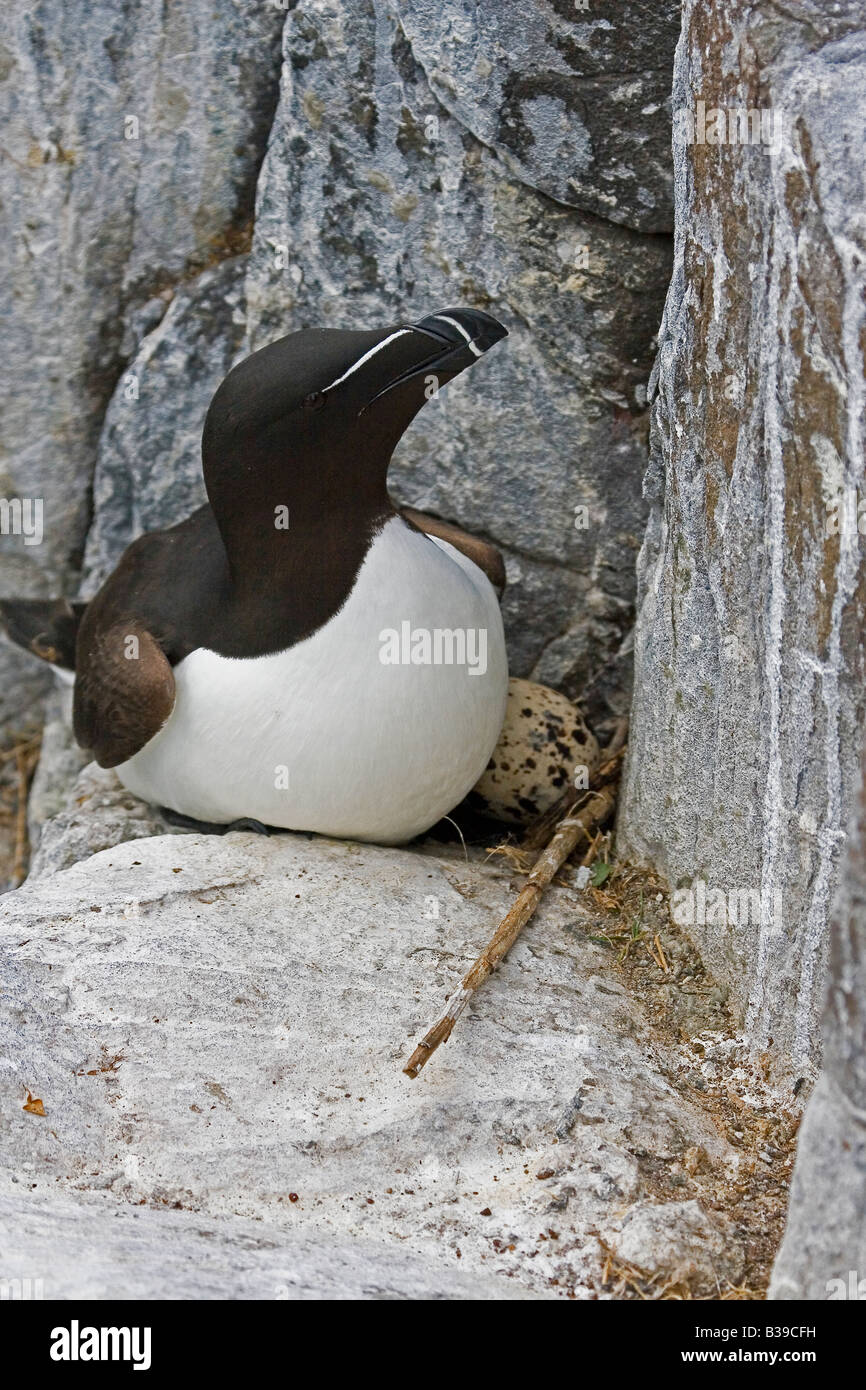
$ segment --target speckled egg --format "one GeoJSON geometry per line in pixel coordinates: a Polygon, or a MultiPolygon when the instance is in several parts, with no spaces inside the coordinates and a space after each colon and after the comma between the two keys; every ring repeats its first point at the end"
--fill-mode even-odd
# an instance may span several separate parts
{"type": "Polygon", "coordinates": [[[587,778],[599,762],[599,746],[577,707],[562,694],[550,688],[527,680],[512,678],[510,682],[505,719],[499,740],[486,769],[466,800],[475,812],[509,823],[526,823],[547,810],[570,784],[578,788],[585,785],[585,778],[575,772],[585,768],[587,778]]]}

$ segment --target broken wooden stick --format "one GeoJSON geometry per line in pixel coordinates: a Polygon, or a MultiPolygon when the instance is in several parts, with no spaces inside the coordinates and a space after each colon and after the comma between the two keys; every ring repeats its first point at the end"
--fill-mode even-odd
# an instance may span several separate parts
{"type": "Polygon", "coordinates": [[[443,1014],[417,1046],[403,1070],[410,1078],[415,1079],[438,1046],[448,1040],[458,1018],[474,993],[506,955],[528,921],[532,918],[547,887],[583,837],[591,842],[594,829],[605,821],[615,809],[615,795],[612,787],[605,787],[591,796],[578,813],[565,816],[558,824],[551,840],[536,861],[518,898],[498,927],[491,940],[464,977],[461,984],[448,1000],[443,1014]]]}
{"type": "Polygon", "coordinates": [[[15,835],[13,868],[10,882],[13,888],[19,886],[26,876],[29,847],[27,817],[29,784],[37,762],[41,739],[36,738],[28,743],[19,744],[16,749],[17,795],[15,818],[15,835]]]}

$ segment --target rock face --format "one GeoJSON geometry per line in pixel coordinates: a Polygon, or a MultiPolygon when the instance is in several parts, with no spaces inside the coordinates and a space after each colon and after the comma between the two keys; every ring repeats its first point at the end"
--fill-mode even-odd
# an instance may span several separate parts
{"type": "Polygon", "coordinates": [[[454,116],[479,142],[495,150],[523,182],[561,203],[591,212],[609,221],[648,232],[669,231],[672,188],[670,161],[670,65],[664,61],[672,55],[679,31],[678,6],[641,0],[628,6],[627,23],[616,0],[593,0],[593,4],[540,4],[529,7],[516,0],[482,0],[471,9],[453,4],[434,6],[427,0],[403,0],[398,7],[401,26],[424,73],[436,103],[454,116]]]}
{"type": "MultiPolygon", "coordinates": [[[[90,516],[90,487],[99,432],[106,404],[133,349],[136,315],[153,295],[228,253],[251,216],[255,180],[274,106],[283,13],[272,5],[243,6],[234,0],[166,7],[156,0],[55,6],[24,0],[10,18],[0,57],[4,157],[0,174],[5,281],[2,287],[6,344],[0,364],[4,454],[0,469],[0,498],[42,503],[42,543],[25,546],[23,534],[0,535],[0,584],[5,594],[68,593],[75,582],[90,516]]],[[[43,684],[24,675],[19,677],[32,692],[43,684]]],[[[3,656],[11,671],[22,671],[19,659],[3,656]]]]}
{"type": "MultiPolygon", "coordinates": [[[[706,1271],[712,1262],[735,1276],[743,1257],[736,1231],[686,1200],[646,1210],[648,1173],[680,1168],[689,1149],[723,1169],[739,1160],[707,1116],[673,1085],[674,1057],[652,1037],[643,1010],[629,998],[603,945],[591,941],[593,918],[575,891],[552,888],[538,916],[417,1083],[400,1066],[512,897],[505,870],[442,853],[379,849],[305,837],[234,834],[135,839],[29,883],[0,903],[4,988],[0,1013],[0,1191],[0,1217],[21,1232],[20,1192],[43,1203],[25,1229],[40,1251],[49,1225],[57,1286],[46,1297],[104,1289],[113,1278],[128,1298],[152,1285],[156,1243],[171,1239],[168,1290],[187,1278],[189,1296],[211,1297],[225,1289],[229,1247],[240,1240],[239,1296],[304,1296],[333,1287],[466,1297],[466,1280],[480,1278],[509,1296],[602,1293],[600,1233],[612,1245],[623,1235],[632,1261],[651,1270],[706,1271]],[[82,1271],[81,1251],[91,1235],[101,1254],[82,1271]],[[194,1266],[212,1232],[213,1256],[194,1266]]],[[[29,1246],[0,1228],[4,1278],[40,1274],[29,1246]]]]}
{"type": "Polygon", "coordinates": [[[861,4],[848,0],[829,8],[809,0],[781,12],[776,4],[699,4],[687,0],[674,80],[676,216],[675,260],[653,388],[652,460],[646,487],[652,513],[641,557],[631,749],[619,828],[619,853],[652,863],[692,894],[693,932],[715,975],[729,981],[757,1051],[771,1045],[781,1065],[806,1066],[815,1059],[828,914],[864,726],[866,581],[857,509],[863,486],[866,241],[864,165],[859,155],[866,126],[866,37],[861,4]],[[734,107],[754,111],[752,136],[762,127],[772,142],[741,143],[734,107]]]}
{"type": "Polygon", "coordinates": [[[769,1296],[778,1299],[863,1299],[866,1293],[866,1243],[866,764],[851,823],[843,874],[833,916],[824,1026],[824,1071],[808,1104],[801,1132],[786,1233],[774,1270],[769,1296]]]}
{"type": "Polygon", "coordinates": [[[201,468],[201,429],[210,400],[238,354],[243,340],[245,323],[243,285],[247,257],[232,258],[180,288],[166,311],[160,300],[151,301],[164,315],[143,340],[108,408],[100,440],[93,487],[94,517],[87,540],[81,596],[91,597],[112,570],[126,546],[141,533],[178,523],[206,500],[201,468]]]}
{"type": "Polygon", "coordinates": [[[258,188],[254,239],[247,282],[250,347],[307,324],[385,323],[460,302],[482,306],[505,321],[512,335],[502,349],[427,405],[398,449],[391,475],[395,496],[493,538],[508,554],[509,583],[504,608],[512,671],[583,695],[591,723],[622,707],[629,663],[620,654],[632,613],[634,556],[644,524],[639,482],[645,449],[645,384],[669,266],[668,239],[635,232],[669,226],[665,95],[678,7],[665,3],[652,23],[624,25],[557,5],[486,4],[323,0],[303,0],[287,17],[279,104],[258,188]],[[619,162],[611,162],[604,128],[615,133],[619,162]]]}
{"type": "Polygon", "coordinates": [[[123,1208],[108,1195],[41,1200],[31,1191],[24,1197],[18,1196],[0,1195],[0,1257],[2,1261],[4,1297],[38,1296],[55,1300],[261,1300],[294,1301],[347,1300],[532,1299],[532,1293],[503,1279],[461,1273],[459,1263],[371,1240],[359,1241],[318,1232],[312,1237],[289,1228],[279,1232],[256,1221],[212,1220],[200,1214],[142,1206],[123,1208]]]}
{"type": "MultiPolygon", "coordinates": [[[[33,880],[69,867],[106,848],[139,838],[148,838],[160,834],[181,833],[169,824],[159,810],[135,797],[122,786],[114,772],[101,769],[91,761],[75,777],[70,767],[66,775],[72,774],[72,784],[65,798],[65,805],[38,828],[38,835],[31,831],[31,842],[34,846],[28,877],[33,880]]],[[[55,750],[54,768],[57,769],[56,751],[70,758],[68,743],[61,743],[62,732],[67,726],[55,723],[47,727],[61,749],[55,750]]]]}
{"type": "MultiPolygon", "coordinates": [[[[395,494],[495,539],[506,550],[510,583],[504,607],[512,669],[582,696],[591,721],[601,725],[628,704],[635,556],[645,520],[640,491],[646,436],[645,388],[670,265],[669,74],[678,23],[676,0],[637,5],[638,18],[622,25],[611,0],[583,11],[558,4],[485,4],[327,0],[247,7],[220,0],[212,14],[192,4],[179,13],[141,0],[121,17],[107,2],[50,13],[30,2],[17,19],[5,90],[11,93],[8,187],[16,294],[9,372],[9,493],[44,498],[45,539],[39,548],[7,537],[0,582],[9,594],[74,589],[86,536],[84,595],[91,594],[128,539],[144,527],[170,524],[201,496],[197,441],[210,393],[236,355],[305,324],[374,324],[462,301],[500,313],[513,334],[506,350],[428,405],[401,446],[393,475],[395,494]],[[238,264],[213,278],[201,271],[247,247],[255,175],[268,138],[270,151],[257,191],[246,322],[238,264]],[[279,107],[274,119],[279,32],[285,24],[279,107]]],[[[45,685],[35,667],[10,654],[3,659],[19,684],[9,715],[45,685]]]]}
{"type": "Polygon", "coordinates": [[[31,852],[30,873],[34,867],[34,852],[39,842],[44,824],[64,811],[71,789],[83,767],[90,761],[89,756],[75,741],[71,726],[72,686],[63,686],[52,691],[45,702],[45,723],[43,727],[39,762],[29,790],[28,803],[28,834],[31,852]]]}

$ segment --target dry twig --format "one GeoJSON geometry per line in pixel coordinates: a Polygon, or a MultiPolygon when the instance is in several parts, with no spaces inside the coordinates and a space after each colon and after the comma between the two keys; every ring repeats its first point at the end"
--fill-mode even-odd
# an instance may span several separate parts
{"type": "Polygon", "coordinates": [[[41,742],[41,734],[37,734],[0,752],[0,764],[13,759],[18,760],[21,754],[28,754],[39,749],[41,742]]]}
{"type": "Polygon", "coordinates": [[[594,794],[578,814],[568,815],[560,821],[550,842],[538,857],[517,900],[502,921],[485,949],[478,957],[458,988],[450,997],[442,1016],[419,1043],[403,1070],[410,1078],[415,1079],[438,1046],[448,1039],[458,1018],[477,989],[502,960],[536,910],[546,888],[573,851],[581,838],[592,840],[594,830],[610,816],[615,806],[614,789],[606,787],[594,794]]]}
{"type": "Polygon", "coordinates": [[[9,885],[16,888],[26,877],[29,848],[27,820],[27,809],[29,784],[38,759],[41,740],[40,735],[23,740],[4,752],[1,761],[15,760],[14,812],[3,819],[11,820],[14,838],[12,849],[12,865],[9,885]]]}

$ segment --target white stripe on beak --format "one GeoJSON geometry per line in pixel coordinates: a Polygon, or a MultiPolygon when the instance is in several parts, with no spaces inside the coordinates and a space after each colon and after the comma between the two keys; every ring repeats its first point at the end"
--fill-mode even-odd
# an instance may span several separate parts
{"type": "Polygon", "coordinates": [[[405,328],[396,331],[368,350],[351,366],[339,377],[330,383],[324,390],[328,391],[339,385],[359,369],[369,360],[393,341],[403,335],[413,330],[405,328]]]}
{"type": "Polygon", "coordinates": [[[457,321],[448,315],[439,314],[432,317],[447,323],[454,327],[464,338],[475,356],[479,357],[483,355],[483,351],[476,347],[465,328],[457,321]]]}

